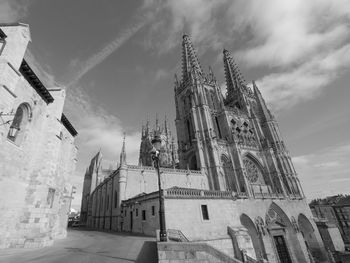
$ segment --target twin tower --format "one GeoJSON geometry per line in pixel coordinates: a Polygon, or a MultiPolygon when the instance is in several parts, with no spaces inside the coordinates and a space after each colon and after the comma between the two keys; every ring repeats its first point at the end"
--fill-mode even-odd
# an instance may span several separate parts
{"type": "Polygon", "coordinates": [[[207,176],[210,190],[231,190],[244,195],[254,195],[254,192],[261,192],[281,194],[287,196],[303,196],[299,181],[288,152],[282,139],[276,120],[267,107],[265,102],[255,83],[252,83],[252,89],[247,86],[232,57],[228,51],[224,49],[223,53],[227,90],[226,96],[224,98],[211,68],[207,74],[202,69],[190,39],[187,35],[184,35],[182,45],[182,74],[181,79],[175,78],[176,125],[178,144],[178,165],[180,169],[200,170],[207,176]]]}

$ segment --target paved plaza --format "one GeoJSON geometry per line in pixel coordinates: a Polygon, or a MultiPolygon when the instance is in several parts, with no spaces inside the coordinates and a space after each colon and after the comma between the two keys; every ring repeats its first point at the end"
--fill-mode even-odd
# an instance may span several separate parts
{"type": "Polygon", "coordinates": [[[28,263],[26,262],[45,263],[107,263],[111,262],[115,263],[134,262],[140,263],[145,262],[157,262],[155,239],[151,237],[135,236],[121,234],[92,231],[78,230],[70,230],[66,239],[56,240],[53,246],[39,249],[8,249],[0,250],[0,263],[28,263]]]}

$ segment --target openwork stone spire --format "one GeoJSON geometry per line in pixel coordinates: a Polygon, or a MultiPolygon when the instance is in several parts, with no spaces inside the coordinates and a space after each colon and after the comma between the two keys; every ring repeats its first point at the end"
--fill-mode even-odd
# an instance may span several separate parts
{"type": "Polygon", "coordinates": [[[193,46],[190,38],[188,35],[184,35],[182,45],[183,49],[182,60],[182,78],[183,80],[187,79],[190,73],[192,72],[197,73],[201,75],[203,72],[198,59],[197,56],[196,52],[193,46]]]}
{"type": "Polygon", "coordinates": [[[123,143],[122,150],[120,156],[120,163],[121,165],[126,164],[126,156],[125,141],[125,134],[124,132],[123,143]]]}
{"type": "Polygon", "coordinates": [[[223,57],[224,63],[225,73],[227,88],[227,94],[229,98],[237,89],[247,86],[246,85],[245,81],[239,70],[237,65],[234,61],[229,51],[225,49],[223,51],[223,57]]]}

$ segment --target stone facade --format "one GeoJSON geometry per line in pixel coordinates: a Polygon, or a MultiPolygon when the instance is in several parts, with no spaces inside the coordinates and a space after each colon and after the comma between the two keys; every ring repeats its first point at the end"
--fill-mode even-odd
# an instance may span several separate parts
{"type": "MultiPolygon", "coordinates": [[[[227,94],[224,99],[212,70],[207,74],[203,72],[189,37],[184,35],[182,46],[183,56],[182,61],[183,69],[181,81],[176,78],[175,84],[176,124],[178,144],[179,169],[160,168],[165,210],[165,221],[169,240],[180,241],[192,248],[194,243],[206,244],[207,251],[197,254],[205,257],[207,261],[216,262],[208,251],[218,251],[225,262],[245,261],[252,262],[260,261],[279,262],[327,262],[326,252],[321,237],[313,220],[291,159],[279,131],[277,121],[267,107],[257,86],[253,83],[253,90],[245,83],[229,52],[224,50],[224,60],[227,88],[227,94]]],[[[93,228],[142,233],[155,236],[159,226],[158,180],[156,172],[149,161],[137,166],[127,164],[124,141],[120,159],[120,166],[94,188],[90,182],[83,185],[90,193],[82,212],[87,213],[86,224],[93,228]]],[[[173,254],[164,252],[162,262],[172,262],[168,255],[173,254]]],[[[185,252],[181,250],[176,256],[181,256],[181,261],[190,260],[182,257],[185,252]]],[[[146,152],[141,144],[140,160],[146,152]]]]}
{"type": "Polygon", "coordinates": [[[178,159],[177,148],[174,142],[174,138],[172,135],[167,123],[167,119],[165,117],[164,123],[161,127],[159,124],[158,118],[156,118],[156,126],[152,129],[150,128],[149,121],[147,121],[145,126],[142,126],[141,140],[139,160],[139,166],[152,166],[153,162],[149,153],[152,148],[152,139],[157,135],[161,139],[160,158],[160,167],[173,168],[178,167],[178,159]]]}
{"type": "Polygon", "coordinates": [[[336,195],[338,196],[332,196],[321,199],[314,200],[310,203],[310,207],[314,217],[317,222],[321,222],[326,221],[332,225],[334,225],[338,227],[345,245],[350,249],[350,196],[336,195]]]}
{"type": "Polygon", "coordinates": [[[62,112],[65,99],[65,90],[57,87],[47,89],[31,68],[25,58],[27,46],[31,39],[28,25],[22,24],[12,24],[10,25],[0,25],[1,30],[0,53],[0,187],[1,194],[0,205],[1,212],[0,217],[0,248],[19,247],[39,247],[52,244],[54,239],[66,236],[67,218],[71,200],[71,185],[67,182],[75,169],[77,149],[74,143],[74,137],[78,134],[62,112]]]}

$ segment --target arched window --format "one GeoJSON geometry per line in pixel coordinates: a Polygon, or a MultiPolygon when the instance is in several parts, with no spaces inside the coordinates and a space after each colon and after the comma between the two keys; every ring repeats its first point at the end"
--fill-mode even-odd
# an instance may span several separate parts
{"type": "Polygon", "coordinates": [[[262,171],[260,166],[256,161],[251,158],[246,156],[243,160],[243,163],[245,167],[247,175],[247,180],[248,178],[249,183],[254,184],[264,184],[266,183],[264,179],[262,171]]]}
{"type": "Polygon", "coordinates": [[[222,155],[221,159],[222,165],[224,171],[226,187],[226,190],[231,191],[237,191],[236,182],[232,163],[226,156],[222,155]]]}
{"type": "Polygon", "coordinates": [[[26,103],[21,103],[17,109],[13,120],[8,133],[7,138],[13,142],[18,145],[22,142],[24,135],[26,126],[30,120],[31,116],[31,111],[30,106],[26,103]]]}
{"type": "Polygon", "coordinates": [[[189,165],[189,169],[192,170],[198,170],[197,159],[195,153],[190,159],[189,165]]]}

